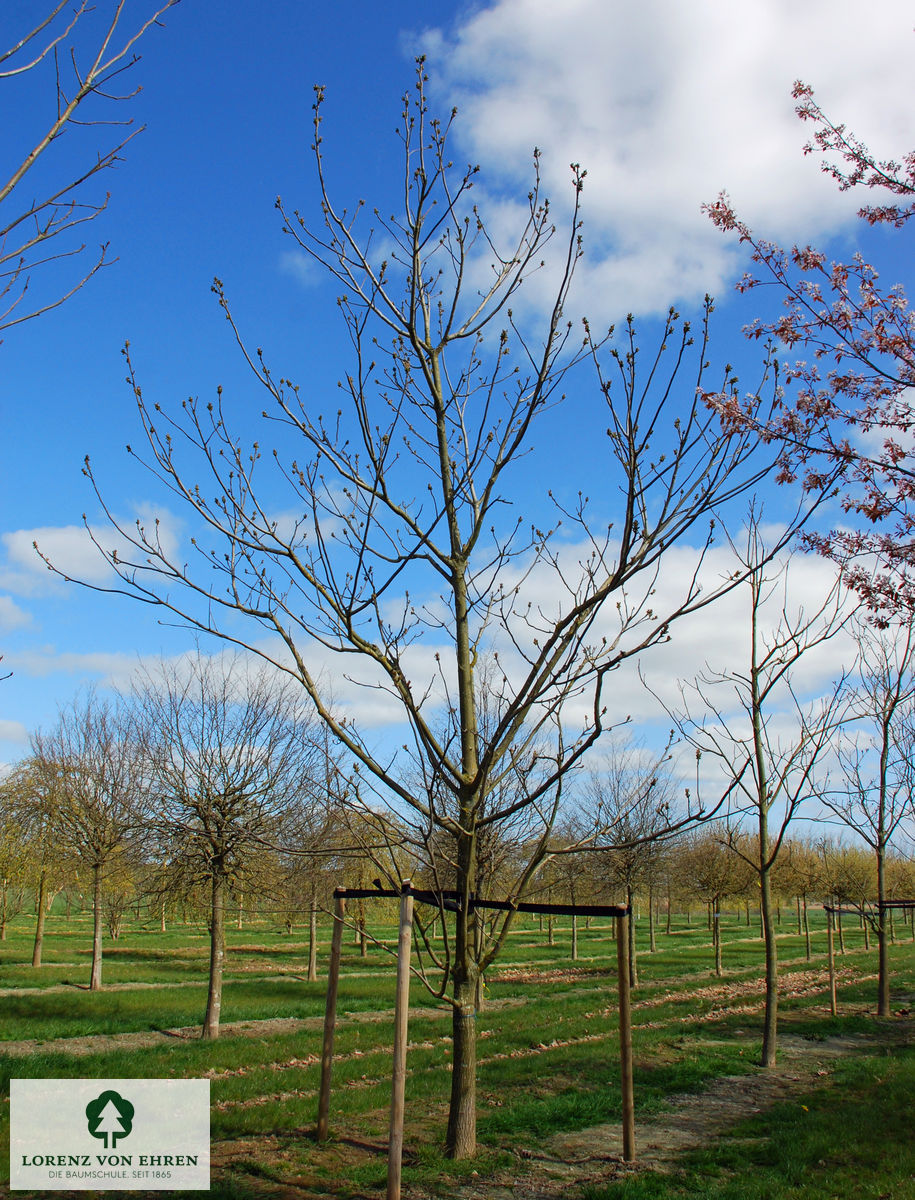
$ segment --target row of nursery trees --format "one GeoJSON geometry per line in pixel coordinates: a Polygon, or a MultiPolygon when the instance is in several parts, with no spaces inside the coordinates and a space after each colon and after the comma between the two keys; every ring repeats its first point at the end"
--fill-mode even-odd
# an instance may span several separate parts
{"type": "MultiPolygon", "coordinates": [[[[79,787],[67,801],[56,783],[52,795],[42,783],[43,763],[36,756],[19,765],[0,785],[0,940],[6,940],[10,921],[25,913],[34,919],[33,967],[41,967],[46,920],[54,905],[69,929],[73,916],[91,912],[94,921],[90,990],[101,988],[102,929],[116,942],[128,923],[164,932],[174,924],[207,928],[223,952],[211,960],[211,989],[219,989],[227,923],[235,928],[308,929],[307,979],[318,979],[318,920],[327,921],[335,887],[396,887],[399,878],[430,886],[437,873],[410,851],[407,831],[390,815],[358,813],[345,805],[329,809],[306,854],[299,845],[284,852],[280,844],[289,831],[289,814],[274,806],[258,837],[238,839],[232,854],[217,861],[204,839],[220,816],[214,807],[207,821],[201,808],[184,815],[199,826],[193,839],[182,830],[183,861],[168,858],[171,805],[156,812],[148,802],[123,808],[119,843],[103,863],[93,859],[87,840],[73,840],[75,809],[99,788],[79,787]],[[381,844],[388,853],[383,866],[376,852],[381,844]]],[[[564,853],[572,844],[559,836],[528,898],[568,906],[626,903],[641,923],[648,952],[655,953],[658,935],[699,919],[707,923],[717,976],[722,973],[721,917],[754,927],[759,914],[758,839],[725,822],[711,822],[663,840],[638,842],[587,854],[564,853]]],[[[878,867],[871,849],[832,837],[813,838],[786,836],[771,875],[778,930],[804,936],[808,960],[812,956],[810,908],[825,904],[855,913],[864,932],[865,949],[878,929],[878,867]]],[[[487,896],[508,894],[524,849],[510,845],[490,848],[479,875],[487,896]]],[[[890,902],[915,899],[915,860],[892,848],[884,860],[885,893],[890,902]]],[[[369,913],[377,920],[395,918],[395,906],[357,901],[349,920],[362,957],[367,954],[369,913]]],[[[562,919],[569,926],[571,960],[578,960],[580,917],[572,912],[562,919]]],[[[209,1005],[204,1037],[219,1036],[218,1006],[209,1005]]],[[[634,937],[629,947],[630,979],[638,985],[634,937]]],[[[554,917],[539,918],[550,944],[554,941],[554,917]]],[[[308,789],[294,792],[291,806],[311,803],[308,789]]],[[[100,813],[82,813],[79,827],[85,831],[100,813]]]]}
{"type": "MultiPolygon", "coordinates": [[[[313,221],[277,200],[284,235],[324,270],[344,326],[339,383],[328,397],[307,365],[305,390],[243,336],[219,279],[213,286],[259,399],[217,391],[211,402],[146,400],[134,349],[123,352],[139,422],[137,459],[192,530],[183,545],[156,521],[120,524],[90,461],[84,469],[114,536],[89,529],[118,592],[261,658],[273,674],[245,679],[196,669],[151,683],[137,706],[91,702],[72,708],[4,785],[6,857],[29,839],[47,872],[74,852],[100,911],[106,879],[140,847],[143,870],[210,890],[213,976],[220,974],[226,895],[258,859],[294,854],[296,864],[347,841],[359,816],[359,841],[396,879],[406,857],[460,897],[444,942],[426,946],[453,1012],[453,1066],[447,1149],[456,1158],[475,1152],[476,999],[480,976],[498,957],[513,915],[483,923],[467,901],[492,885],[516,900],[541,886],[551,863],[643,851],[715,813],[741,814],[762,911],[767,987],[763,1064],[775,1063],[777,984],[775,874],[791,817],[815,794],[872,849],[879,900],[889,888],[888,850],[910,813],[912,460],[910,403],[915,376],[915,322],[900,287],[885,287],[863,257],[835,265],[810,246],[787,250],[754,236],[722,195],[708,216],[747,248],[757,269],[740,286],[775,285],[785,309],[749,329],[762,347],[758,385],[747,390],[730,366],[712,367],[710,301],[692,324],[671,310],[649,348],[630,317],[617,332],[570,319],[575,271],[583,252],[584,169],[573,165],[567,218],[558,222],[542,189],[537,151],[529,190],[487,225],[474,166],[455,167],[448,146],[452,120],[430,115],[423,62],[400,111],[400,194],[342,207],[332,192],[322,148],[323,88],[316,89],[313,148],[317,194],[313,221]],[[672,720],[682,742],[697,751],[697,785],[685,793],[667,756],[606,771],[604,747],[625,722],[613,685],[616,670],[678,636],[683,620],[738,588],[747,594],[747,654],[733,667],[686,683],[672,720]],[[888,637],[868,641],[855,676],[805,704],[796,667],[804,654],[836,636],[847,616],[838,591],[817,611],[762,617],[780,585],[776,564],[797,535],[838,565],[888,637]],[[754,497],[775,480],[790,489],[792,516],[766,541],[754,497]],[[362,683],[373,705],[338,706],[334,679],[362,683]],[[838,531],[817,526],[824,499],[838,495],[847,515],[838,531]],[[380,702],[406,731],[393,748],[373,723],[380,702]],[[712,548],[731,546],[728,570],[711,569],[712,548]],[[568,480],[571,463],[592,481],[568,480]]],[[[41,237],[24,241],[0,294],[14,308],[47,255],[46,241],[88,217],[76,203],[85,174],[21,213],[17,185],[38,156],[48,157],[82,102],[101,101],[165,3],[114,52],[120,4],[96,62],[47,134],[0,190],[4,229],[27,228],[44,213],[41,237]]],[[[863,221],[901,232],[915,209],[915,158],[880,163],[797,84],[798,115],[814,127],[812,147],[841,188],[877,188],[877,204],[861,209],[863,221]]],[[[21,72],[40,68],[88,7],[82,3],[61,36],[41,41],[60,4],[12,49],[29,47],[21,72]]],[[[92,266],[71,290],[5,323],[13,324],[67,301],[96,270],[92,266]]],[[[886,1010],[885,927],[878,907],[882,1011],[886,1010]]],[[[117,162],[117,146],[89,174],[117,162]]]]}
{"type": "MultiPolygon", "coordinates": [[[[332,743],[288,679],[244,660],[197,655],[147,671],[123,697],[82,696],[61,712],[55,728],[33,736],[33,753],[0,781],[0,934],[27,905],[36,915],[33,966],[41,966],[45,919],[57,895],[94,914],[90,990],[102,987],[103,930],[116,939],[127,911],[165,927],[168,913],[205,920],[210,932],[209,988],[203,1035],[219,1033],[226,921],[260,913],[288,930],[303,917],[309,924],[308,978],[316,978],[316,914],[329,908],[334,886],[396,888],[404,877],[438,892],[454,890],[459,878],[452,847],[433,822],[417,824],[392,805],[364,801],[359,772],[345,772],[332,743]]],[[[786,740],[786,709],[760,710],[759,738],[749,722],[743,743],[736,740],[734,718],[698,723],[684,712],[680,719],[680,744],[725,757],[726,769],[716,776],[729,819],[708,819],[679,794],[678,760],[668,746],[660,756],[619,745],[595,773],[579,776],[545,805],[531,805],[521,787],[501,797],[510,817],[489,823],[475,842],[476,895],[486,898],[542,899],[577,904],[622,902],[647,912],[649,947],[654,950],[658,913],[707,906],[717,973],[721,971],[720,911],[725,904],[759,908],[762,937],[771,945],[784,902],[794,903],[810,950],[807,904],[829,901],[858,910],[880,946],[880,1012],[890,1010],[886,950],[890,926],[882,901],[915,898],[915,868],[905,853],[915,830],[912,779],[915,763],[915,652],[909,640],[859,624],[855,679],[845,676],[829,704],[797,705],[795,738],[786,740]],[[817,841],[789,834],[789,824],[805,803],[821,834],[817,841]],[[855,845],[825,836],[824,815],[844,826],[855,845]],[[761,797],[759,759],[767,765],[765,803],[761,797]]],[[[441,968],[432,987],[443,993],[452,965],[443,905],[444,949],[423,934],[429,961],[441,968]]],[[[504,936],[504,920],[475,913],[475,945],[504,936]]],[[[365,950],[365,904],[359,905],[355,923],[365,950]]],[[[634,926],[631,922],[630,974],[637,984],[634,926]]],[[[572,921],[572,956],[577,957],[577,919],[572,921]]]]}

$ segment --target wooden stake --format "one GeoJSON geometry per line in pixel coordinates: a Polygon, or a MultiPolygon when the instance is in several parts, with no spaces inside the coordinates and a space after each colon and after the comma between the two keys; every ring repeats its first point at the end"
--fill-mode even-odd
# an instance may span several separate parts
{"type": "Polygon", "coordinates": [[[831,1015],[837,1016],[835,964],[833,920],[833,913],[828,911],[827,916],[828,955],[831,1015]]]}
{"type": "Polygon", "coordinates": [[[409,881],[404,881],[401,895],[395,1011],[395,1018],[387,1184],[387,1200],[400,1200],[402,1159],[404,1131],[404,1110],[408,1021],[413,902],[409,881]]]}
{"type": "Polygon", "coordinates": [[[628,928],[630,917],[625,915],[617,918],[617,945],[620,1057],[622,1097],[623,1161],[630,1162],[635,1161],[635,1127],[631,1019],[631,1009],[628,943],[628,928]]]}
{"type": "Polygon", "coordinates": [[[318,1111],[317,1140],[322,1143],[328,1136],[330,1090],[335,1030],[336,1008],[342,940],[346,902],[345,897],[335,892],[335,907],[325,1012],[318,1111]]]}

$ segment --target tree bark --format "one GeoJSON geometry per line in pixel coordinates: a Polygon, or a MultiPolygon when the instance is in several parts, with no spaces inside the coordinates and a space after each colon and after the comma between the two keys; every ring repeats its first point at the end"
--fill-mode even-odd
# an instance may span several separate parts
{"type": "Polygon", "coordinates": [[[93,869],[93,943],[92,960],[89,991],[100,990],[102,985],[102,947],[103,927],[101,875],[101,864],[96,864],[93,869]]]}
{"type": "Polygon", "coordinates": [[[877,855],[878,912],[877,918],[878,962],[878,1016],[885,1017],[890,1015],[890,992],[887,911],[884,906],[886,895],[885,864],[885,847],[878,844],[877,855]]]}
{"type": "Polygon", "coordinates": [[[449,1118],[446,1139],[446,1151],[449,1157],[457,1160],[472,1157],[476,1150],[476,1011],[475,1006],[476,982],[474,971],[462,971],[462,978],[455,980],[452,1026],[453,1036],[453,1060],[449,1118]]]}
{"type": "Polygon", "coordinates": [[[42,966],[42,958],[45,917],[45,904],[46,882],[47,877],[46,868],[42,867],[39,879],[38,901],[36,927],[32,959],[32,967],[36,968],[42,966]]]}
{"type": "Polygon", "coordinates": [[[627,930],[630,987],[638,986],[635,922],[635,912],[633,904],[633,892],[631,886],[627,888],[627,904],[630,909],[630,915],[626,924],[627,930]]]}
{"type": "Polygon", "coordinates": [[[655,902],[653,889],[649,887],[648,904],[649,930],[649,953],[656,953],[656,941],[655,926],[656,922],[655,911],[655,902]]]}
{"type": "MultiPolygon", "coordinates": [[[[763,859],[760,877],[760,900],[761,920],[765,945],[765,1007],[761,1065],[767,1068],[775,1066],[777,1045],[778,991],[778,975],[777,946],[771,908],[771,889],[769,868],[763,859]]],[[[760,846],[766,848],[764,852],[768,858],[768,838],[766,821],[760,821],[760,846]]]]}
{"type": "Polygon", "coordinates": [[[313,903],[309,913],[309,950],[307,974],[308,981],[317,981],[317,909],[313,903]]]}
{"type": "Polygon", "coordinates": [[[713,924],[713,936],[715,959],[715,971],[716,977],[721,977],[722,973],[722,952],[720,918],[720,904],[716,901],[714,905],[713,924]]]}
{"type": "Polygon", "coordinates": [[[207,1004],[201,1038],[210,1040],[218,1038],[219,1034],[224,962],[225,956],[225,877],[216,869],[212,878],[210,931],[211,939],[209,980],[207,1004]]]}

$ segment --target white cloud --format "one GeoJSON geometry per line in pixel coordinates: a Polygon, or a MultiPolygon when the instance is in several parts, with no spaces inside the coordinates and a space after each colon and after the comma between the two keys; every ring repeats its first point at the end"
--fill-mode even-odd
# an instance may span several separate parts
{"type": "MultiPolygon", "coordinates": [[[[28,743],[28,732],[22,723],[14,720],[0,719],[0,741],[9,742],[19,745],[24,745],[28,743]]],[[[2,773],[2,768],[0,768],[0,773],[2,773]]]]}
{"type": "Polygon", "coordinates": [[[13,531],[1,536],[7,552],[7,561],[14,569],[20,580],[19,587],[23,588],[35,576],[41,578],[48,568],[36,552],[34,544],[65,575],[92,583],[101,583],[109,576],[109,568],[91,541],[87,532],[82,526],[72,525],[59,527],[43,527],[13,531]]]}
{"type": "MultiPolygon", "coordinates": [[[[6,563],[0,571],[0,585],[20,595],[31,595],[55,590],[61,583],[59,575],[52,573],[35,548],[51,562],[59,574],[91,585],[101,585],[111,580],[113,573],[85,527],[80,525],[38,527],[5,532],[0,537],[6,551],[6,563]]],[[[123,527],[132,533],[140,525],[151,539],[157,537],[167,555],[175,554],[182,522],[165,509],[158,513],[150,504],[135,505],[133,516],[122,520],[123,527]]],[[[111,526],[91,530],[99,544],[109,552],[117,550],[123,562],[142,557],[111,526]]]]}
{"type": "Polygon", "coordinates": [[[5,657],[4,663],[18,674],[39,678],[61,673],[78,676],[82,680],[95,677],[103,686],[124,686],[136,670],[140,660],[138,655],[125,652],[81,652],[59,651],[55,645],[44,645],[12,653],[5,657]]]}
{"type": "Polygon", "coordinates": [[[31,623],[31,616],[17,605],[10,597],[0,595],[0,630],[7,631],[25,626],[31,623]]]}
{"type": "Polygon", "coordinates": [[[907,151],[915,141],[915,123],[909,96],[914,42],[911,4],[898,0],[864,7],[849,0],[743,0],[646,1],[637,7],[623,0],[499,0],[471,15],[449,35],[425,34],[422,47],[429,53],[433,86],[442,85],[461,110],[456,130],[471,155],[504,180],[529,182],[531,148],[540,146],[545,184],[557,205],[569,195],[569,162],[578,160],[588,171],[584,208],[587,257],[581,277],[589,302],[614,319],[623,311],[651,311],[722,289],[734,271],[734,245],[711,226],[700,207],[726,188],[742,217],[763,234],[787,240],[822,237],[845,222],[860,202],[855,194],[843,196],[801,151],[812,130],[797,120],[790,92],[795,78],[810,83],[825,108],[886,157],[907,151]]]}
{"type": "Polygon", "coordinates": [[[324,276],[317,271],[314,260],[302,250],[296,249],[282,252],[279,258],[279,267],[281,272],[292,277],[300,284],[305,287],[311,287],[324,276]]]}

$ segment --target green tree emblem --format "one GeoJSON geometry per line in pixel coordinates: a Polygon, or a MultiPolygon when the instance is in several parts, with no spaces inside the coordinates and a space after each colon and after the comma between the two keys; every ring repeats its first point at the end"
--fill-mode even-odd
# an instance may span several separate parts
{"type": "Polygon", "coordinates": [[[89,1133],[94,1137],[104,1139],[105,1149],[114,1149],[118,1139],[126,1137],[131,1132],[134,1107],[131,1103],[112,1090],[107,1090],[86,1106],[89,1133]]]}

